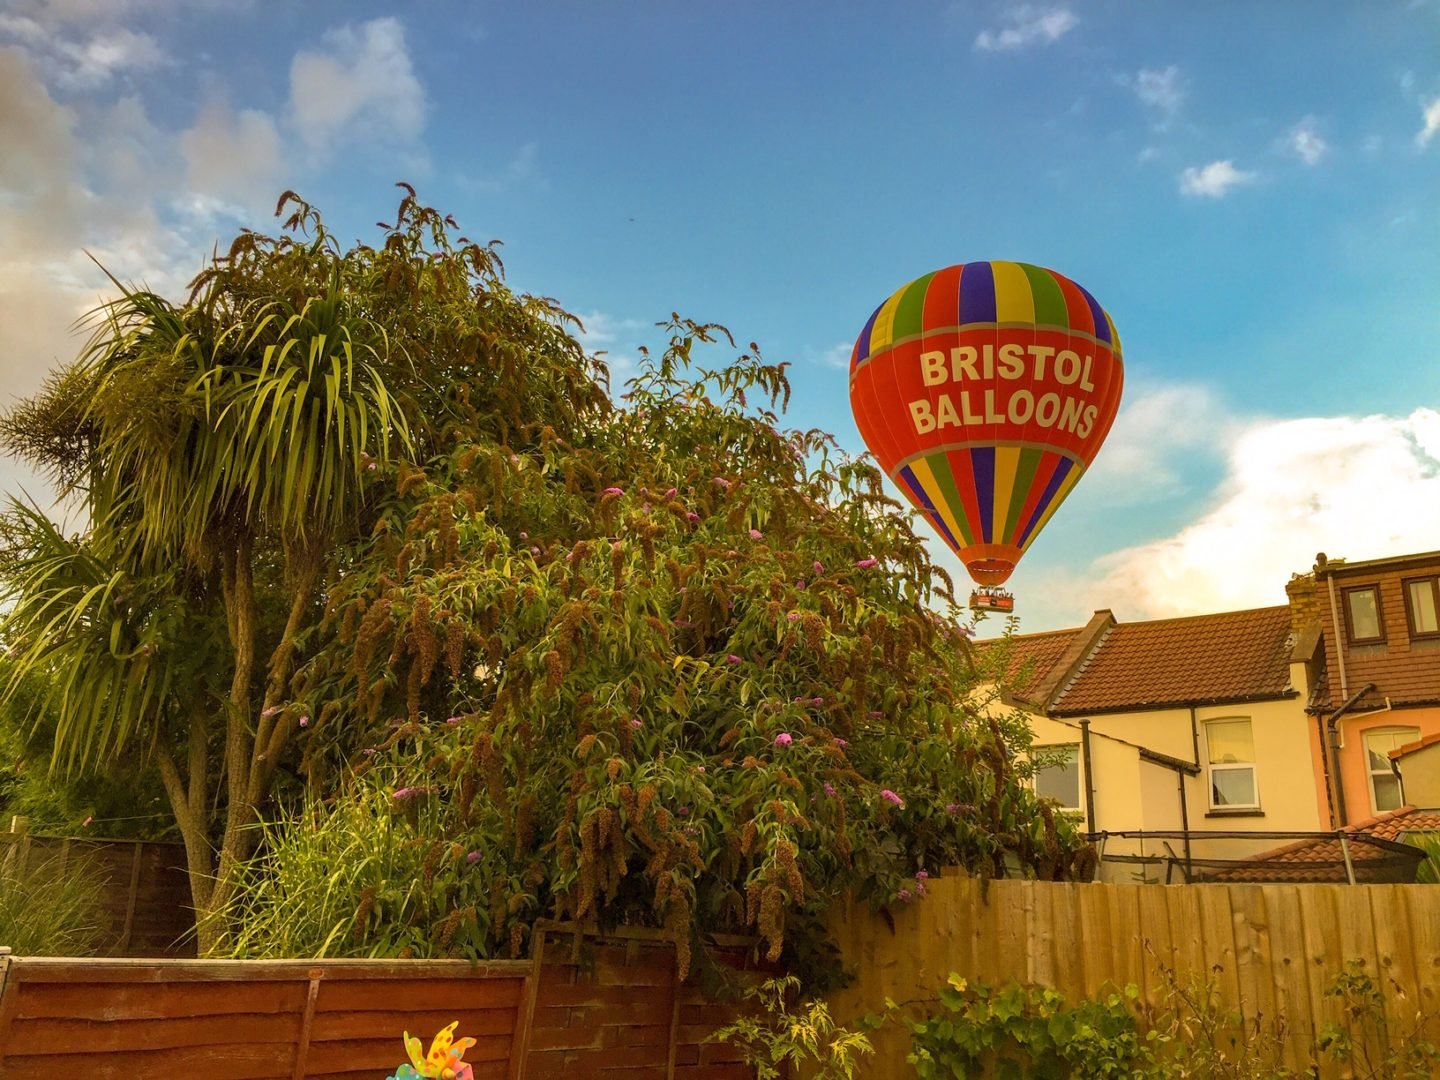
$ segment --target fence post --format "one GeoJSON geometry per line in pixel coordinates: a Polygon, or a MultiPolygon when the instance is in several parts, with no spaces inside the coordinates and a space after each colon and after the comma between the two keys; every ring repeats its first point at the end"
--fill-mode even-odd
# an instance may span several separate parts
{"type": "Polygon", "coordinates": [[[7,871],[13,869],[16,873],[23,874],[27,865],[29,845],[28,830],[28,818],[23,815],[14,815],[11,820],[10,831],[12,838],[3,864],[0,868],[7,871]]]}
{"type": "Polygon", "coordinates": [[[125,955],[132,943],[144,846],[144,841],[133,844],[131,870],[128,889],[125,916],[117,951],[119,955],[125,955]]]}

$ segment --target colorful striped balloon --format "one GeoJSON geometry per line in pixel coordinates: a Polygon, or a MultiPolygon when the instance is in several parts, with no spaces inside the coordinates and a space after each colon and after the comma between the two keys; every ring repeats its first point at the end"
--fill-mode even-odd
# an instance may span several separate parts
{"type": "Polygon", "coordinates": [[[1123,382],[1120,342],[1111,318],[1087,291],[1059,273],[1024,263],[995,261],[963,263],[927,274],[900,288],[873,313],[856,341],[850,367],[850,397],[860,433],[884,469],[961,559],[976,582],[989,586],[1001,584],[1090,464],[1116,418],[1123,382]]]}

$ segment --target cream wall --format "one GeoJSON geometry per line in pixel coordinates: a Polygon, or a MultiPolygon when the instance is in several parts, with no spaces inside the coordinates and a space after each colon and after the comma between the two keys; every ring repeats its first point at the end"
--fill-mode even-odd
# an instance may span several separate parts
{"type": "Polygon", "coordinates": [[[1440,808],[1440,743],[1434,743],[1401,757],[1399,762],[1406,802],[1411,805],[1427,809],[1440,808]]]}

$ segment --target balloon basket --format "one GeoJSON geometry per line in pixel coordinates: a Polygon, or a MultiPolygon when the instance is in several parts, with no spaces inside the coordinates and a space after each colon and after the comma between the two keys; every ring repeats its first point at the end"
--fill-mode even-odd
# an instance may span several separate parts
{"type": "Polygon", "coordinates": [[[1003,613],[1010,613],[1014,611],[1015,602],[1012,594],[997,587],[981,587],[971,593],[969,603],[970,610],[981,611],[993,611],[1003,613]]]}

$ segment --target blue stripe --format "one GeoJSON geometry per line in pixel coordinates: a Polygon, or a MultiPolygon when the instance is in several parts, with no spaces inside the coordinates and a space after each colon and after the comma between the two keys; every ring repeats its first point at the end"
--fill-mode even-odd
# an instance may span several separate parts
{"type": "Polygon", "coordinates": [[[875,309],[867,321],[857,342],[857,348],[852,359],[852,370],[862,361],[866,360],[870,355],[870,338],[877,316],[884,305],[883,303],[875,309]]]}
{"type": "Polygon", "coordinates": [[[1073,466],[1073,460],[1065,456],[1060,461],[1046,486],[1043,494],[1017,542],[1017,546],[1023,547],[1037,523],[1043,516],[1053,497],[1073,466]]]}
{"type": "Polygon", "coordinates": [[[900,478],[906,485],[915,501],[922,506],[930,523],[943,537],[954,550],[961,546],[950,531],[923,487],[918,481],[908,464],[900,470],[900,478]]]}
{"type": "Polygon", "coordinates": [[[995,447],[978,447],[970,449],[972,472],[975,484],[980,522],[981,542],[992,543],[995,460],[995,447]]]}
{"type": "Polygon", "coordinates": [[[1112,344],[1108,320],[1102,308],[1091,294],[1083,286],[1075,285],[1082,294],[1090,308],[1095,328],[1095,338],[1107,344],[1112,344]]]}
{"type": "Polygon", "coordinates": [[[993,269],[989,261],[964,264],[960,280],[958,325],[962,326],[971,323],[992,323],[996,321],[996,302],[993,269]]]}

